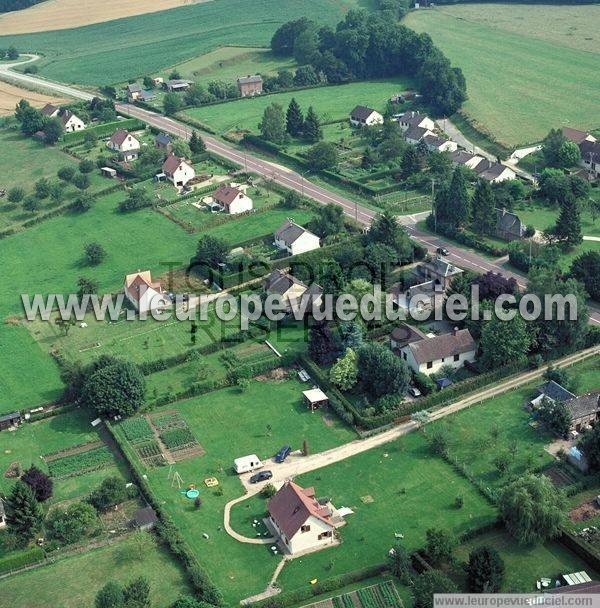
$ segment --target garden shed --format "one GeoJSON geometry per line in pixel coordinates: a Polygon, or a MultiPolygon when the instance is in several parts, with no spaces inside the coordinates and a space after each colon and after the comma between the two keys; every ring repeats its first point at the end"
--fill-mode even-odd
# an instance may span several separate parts
{"type": "Polygon", "coordinates": [[[326,394],[318,387],[313,388],[305,391],[303,391],[303,396],[306,403],[310,410],[313,411],[319,408],[328,404],[328,398],[326,394]]]}

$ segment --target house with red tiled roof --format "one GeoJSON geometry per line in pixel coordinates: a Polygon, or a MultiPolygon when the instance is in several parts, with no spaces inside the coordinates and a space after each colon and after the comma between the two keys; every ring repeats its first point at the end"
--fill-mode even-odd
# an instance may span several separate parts
{"type": "Polygon", "coordinates": [[[119,153],[120,158],[125,161],[134,160],[138,158],[140,147],[140,141],[137,139],[127,131],[123,129],[117,129],[106,144],[109,149],[119,153]]]}
{"type": "Polygon", "coordinates": [[[124,288],[125,295],[138,312],[144,313],[167,307],[170,303],[167,297],[163,296],[160,282],[157,281],[153,282],[150,271],[139,271],[136,273],[130,274],[125,277],[124,288]]]}
{"type": "Polygon", "coordinates": [[[247,195],[245,186],[237,184],[223,184],[212,194],[212,198],[223,208],[226,213],[235,214],[243,213],[253,209],[253,200],[247,195]]]}
{"type": "Polygon", "coordinates": [[[177,187],[183,187],[196,176],[196,174],[191,162],[182,157],[179,157],[173,154],[170,154],[163,163],[162,170],[168,180],[172,182],[177,187]]]}
{"type": "Polygon", "coordinates": [[[315,550],[335,544],[336,540],[334,533],[336,519],[333,508],[328,501],[320,501],[316,499],[314,488],[303,488],[292,481],[287,481],[270,500],[268,506],[269,519],[268,523],[277,535],[286,553],[293,554],[315,550]]]}

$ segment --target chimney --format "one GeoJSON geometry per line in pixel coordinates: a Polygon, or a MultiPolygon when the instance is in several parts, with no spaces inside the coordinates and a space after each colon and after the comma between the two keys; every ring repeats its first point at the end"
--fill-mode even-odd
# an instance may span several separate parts
{"type": "Polygon", "coordinates": [[[459,330],[459,329],[456,325],[453,329],[453,335],[457,335],[457,334],[459,330]]]}

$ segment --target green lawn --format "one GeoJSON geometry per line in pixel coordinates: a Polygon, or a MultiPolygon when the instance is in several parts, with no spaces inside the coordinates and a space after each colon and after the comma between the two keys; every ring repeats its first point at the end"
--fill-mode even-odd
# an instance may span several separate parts
{"type": "Polygon", "coordinates": [[[223,508],[226,502],[242,494],[242,487],[232,469],[234,457],[257,452],[260,458],[269,459],[284,444],[300,449],[305,438],[312,452],[318,452],[355,439],[355,433],[336,419],[323,420],[323,412],[310,413],[302,403],[301,392],[306,386],[294,379],[285,381],[252,381],[246,391],[242,392],[235,388],[218,391],[156,410],[157,412],[175,409],[183,416],[196,438],[206,451],[206,455],[177,463],[172,469],[181,475],[185,485],[195,483],[201,491],[202,506],[199,511],[169,481],[167,467],[147,471],[151,488],[189,542],[198,558],[225,595],[228,602],[235,603],[242,598],[263,591],[277,564],[277,558],[271,555],[267,548],[238,543],[223,531],[223,508]],[[205,487],[202,482],[211,475],[219,479],[222,495],[205,487]],[[202,533],[209,534],[209,539],[203,538],[202,533]],[[266,426],[271,425],[270,434],[266,426]]]}
{"type": "MultiPolygon", "coordinates": [[[[404,20],[406,25],[420,32],[427,32],[454,64],[462,68],[467,82],[469,99],[463,106],[464,111],[501,143],[512,146],[541,140],[550,128],[569,126],[583,129],[597,127],[600,122],[600,108],[595,101],[600,82],[600,76],[597,67],[599,56],[597,43],[592,53],[540,39],[529,31],[543,30],[543,17],[554,10],[551,6],[522,6],[512,19],[525,25],[523,33],[515,33],[506,24],[510,16],[505,7],[498,7],[505,21],[496,21],[494,17],[495,5],[481,4],[473,7],[468,20],[461,16],[461,8],[446,7],[423,11],[412,11],[404,20]]],[[[581,11],[587,11],[586,31],[593,37],[600,24],[599,17],[600,12],[593,7],[581,7],[581,11]]],[[[575,33],[575,37],[584,37],[589,34],[575,33]]]]}
{"type": "Polygon", "coordinates": [[[253,45],[267,46],[275,30],[283,23],[304,16],[318,15],[320,25],[335,25],[348,9],[364,3],[356,0],[317,0],[308,6],[295,0],[254,0],[250,9],[247,0],[214,0],[206,3],[189,4],[172,10],[125,18],[68,30],[0,37],[0,47],[6,48],[13,44],[18,48],[41,52],[46,57],[40,64],[40,73],[47,78],[93,86],[124,82],[131,78],[155,73],[213,50],[225,44],[246,46],[253,45]]]}
{"type": "Polygon", "coordinates": [[[241,99],[230,103],[190,109],[185,114],[221,132],[245,129],[256,133],[265,108],[272,103],[280,104],[286,109],[293,96],[305,112],[311,104],[323,122],[327,121],[347,118],[354,107],[359,104],[368,106],[383,111],[387,100],[394,94],[409,87],[407,79],[394,78],[385,80],[358,82],[343,85],[322,87],[259,97],[241,99]]]}
{"type": "Polygon", "coordinates": [[[84,606],[92,606],[97,592],[107,581],[114,580],[124,584],[139,576],[144,576],[150,580],[152,607],[166,608],[181,594],[190,593],[185,574],[166,549],[156,543],[149,535],[142,548],[135,537],[130,537],[108,546],[88,551],[24,573],[2,580],[2,605],[14,608],[46,608],[50,606],[65,608],[80,608],[84,606]]]}
{"type": "MultiPolygon", "coordinates": [[[[99,432],[90,426],[91,417],[86,411],[76,410],[34,423],[22,424],[16,432],[0,432],[0,491],[8,495],[14,481],[3,476],[12,463],[19,462],[23,470],[27,469],[33,464],[44,471],[48,470],[47,464],[40,457],[59,451],[100,439],[99,432]]],[[[80,475],[54,481],[54,490],[51,502],[55,502],[82,497],[99,485],[104,478],[113,475],[127,475],[122,463],[115,461],[112,466],[80,475]]]]}
{"type": "MultiPolygon", "coordinates": [[[[263,48],[232,46],[223,46],[175,66],[182,77],[192,80],[200,84],[205,85],[214,80],[230,82],[235,82],[238,77],[250,74],[272,75],[283,69],[293,70],[297,65],[293,59],[275,57],[269,49],[263,48]]],[[[157,74],[167,78],[171,70],[166,70],[157,74]]]]}

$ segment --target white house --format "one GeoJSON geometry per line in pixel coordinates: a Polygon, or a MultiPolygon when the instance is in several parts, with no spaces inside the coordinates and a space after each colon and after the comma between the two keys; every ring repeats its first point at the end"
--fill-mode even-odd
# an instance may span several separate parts
{"type": "Polygon", "coordinates": [[[246,189],[243,185],[233,184],[228,185],[224,184],[219,187],[212,195],[213,200],[221,205],[226,212],[230,214],[237,214],[246,212],[253,209],[253,201],[246,193],[246,189]]]}
{"type": "Polygon", "coordinates": [[[307,301],[307,312],[311,312],[313,304],[317,306],[321,303],[322,295],[322,288],[315,282],[308,286],[294,276],[279,270],[275,270],[267,276],[263,286],[265,292],[269,295],[279,294],[282,304],[286,306],[289,311],[298,306],[306,299],[307,301]]]}
{"type": "Polygon", "coordinates": [[[451,140],[447,140],[441,137],[437,136],[433,134],[428,134],[423,137],[423,139],[429,151],[448,152],[452,152],[456,151],[458,147],[457,143],[451,140]]]}
{"type": "Polygon", "coordinates": [[[320,241],[319,237],[296,223],[292,220],[288,218],[274,234],[274,243],[276,247],[287,251],[289,255],[296,255],[316,249],[320,247],[320,241]]]}
{"type": "Polygon", "coordinates": [[[405,140],[411,145],[415,145],[423,139],[428,136],[432,136],[434,132],[424,127],[418,127],[414,126],[407,129],[404,133],[405,140]]]}
{"type": "Polygon", "coordinates": [[[164,308],[170,305],[170,301],[163,295],[160,282],[153,282],[150,271],[137,272],[126,276],[124,286],[125,295],[138,312],[147,312],[159,309],[164,308]]]}
{"type": "Polygon", "coordinates": [[[466,361],[474,362],[476,351],[476,345],[470,333],[467,329],[453,331],[452,333],[429,337],[410,343],[400,349],[400,355],[414,372],[422,372],[428,374],[433,374],[445,366],[450,366],[456,369],[464,366],[466,361]]]}
{"type": "Polygon", "coordinates": [[[452,162],[455,166],[460,165],[474,170],[479,163],[484,160],[483,157],[470,153],[464,150],[458,150],[451,153],[450,157],[452,162]]]}
{"type": "Polygon", "coordinates": [[[423,128],[432,131],[435,129],[435,122],[427,116],[413,111],[409,111],[399,117],[398,121],[403,131],[406,131],[411,128],[423,128]]]}
{"type": "Polygon", "coordinates": [[[481,156],[462,150],[456,150],[451,153],[450,157],[452,162],[455,166],[459,165],[464,166],[476,172],[478,176],[493,183],[498,183],[503,181],[515,179],[516,175],[514,171],[505,165],[486,159],[481,156]]]}
{"type": "Polygon", "coordinates": [[[118,129],[111,137],[106,144],[109,149],[119,153],[119,155],[124,161],[134,160],[138,158],[140,147],[140,141],[137,139],[127,131],[123,129],[118,129]]]}
{"type": "Polygon", "coordinates": [[[183,187],[192,179],[197,175],[191,163],[184,158],[170,154],[163,163],[162,170],[168,180],[172,182],[177,187],[183,187]]]}
{"type": "Polygon", "coordinates": [[[85,123],[70,110],[66,108],[60,108],[51,104],[46,104],[41,111],[44,116],[54,118],[58,118],[61,122],[65,132],[76,132],[85,129],[85,123]]]}
{"type": "Polygon", "coordinates": [[[312,551],[336,544],[333,506],[329,504],[322,504],[315,497],[315,488],[303,488],[292,481],[287,481],[270,500],[268,504],[268,524],[276,533],[285,552],[293,555],[302,552],[312,551]]]}
{"type": "Polygon", "coordinates": [[[383,124],[384,120],[383,116],[379,112],[367,107],[358,105],[353,109],[350,115],[350,123],[354,126],[372,126],[378,124],[383,124]]]}

